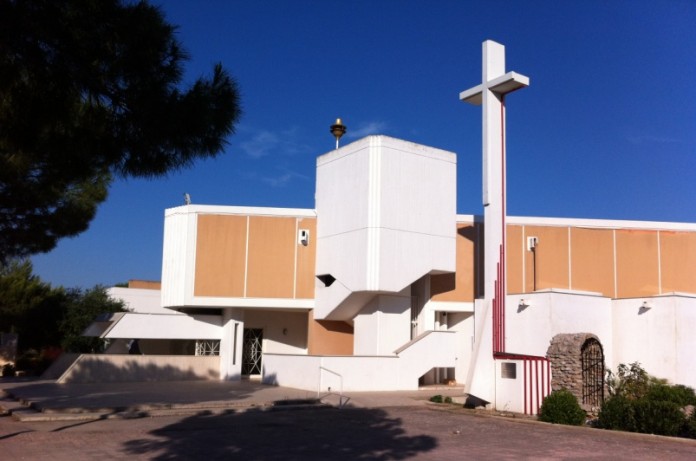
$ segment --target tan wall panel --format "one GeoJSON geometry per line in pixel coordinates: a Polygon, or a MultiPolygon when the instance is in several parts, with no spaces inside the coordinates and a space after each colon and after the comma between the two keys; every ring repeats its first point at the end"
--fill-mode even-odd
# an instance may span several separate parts
{"type": "Polygon", "coordinates": [[[526,247],[523,243],[523,228],[520,226],[513,226],[507,225],[506,248],[507,256],[506,260],[507,264],[507,293],[524,293],[523,278],[523,261],[524,255],[523,251],[526,247]]]}
{"type": "Polygon", "coordinates": [[[625,230],[616,230],[617,280],[617,294],[619,298],[638,297],[656,294],[659,292],[658,273],[657,231],[625,230]]]}
{"type": "Polygon", "coordinates": [[[614,277],[613,231],[605,229],[593,229],[571,228],[571,285],[574,290],[599,292],[608,297],[615,297],[614,277]]]}
{"type": "Polygon", "coordinates": [[[194,296],[242,297],[244,293],[244,278],[246,251],[246,232],[247,218],[243,216],[215,215],[198,215],[197,232],[194,296]]]}
{"type": "Polygon", "coordinates": [[[660,234],[660,243],[662,290],[663,293],[674,292],[681,292],[696,293],[696,233],[678,232],[668,232],[662,231],[660,234]]]}
{"type": "Polygon", "coordinates": [[[308,332],[308,355],[353,355],[353,347],[354,331],[352,326],[342,321],[317,321],[313,320],[313,314],[311,311],[309,315],[308,332]]]}
{"type": "Polygon", "coordinates": [[[316,228],[316,218],[300,218],[298,221],[298,229],[309,229],[310,235],[308,246],[298,244],[297,249],[297,275],[296,298],[314,299],[316,243],[317,239],[316,228]]]}
{"type": "Polygon", "coordinates": [[[161,290],[161,282],[157,281],[135,280],[128,280],[128,288],[146,289],[157,290],[161,290]]]}
{"type": "Polygon", "coordinates": [[[295,259],[295,248],[297,244],[296,227],[296,218],[251,216],[249,222],[247,292],[247,297],[292,298],[293,294],[295,259]]]}
{"type": "Polygon", "coordinates": [[[472,224],[458,224],[456,242],[456,274],[450,274],[436,275],[431,277],[431,296],[434,301],[449,301],[472,302],[474,298],[475,276],[475,267],[477,232],[477,228],[472,224]]]}
{"type": "MultiPolygon", "coordinates": [[[[569,289],[568,242],[568,227],[533,226],[525,226],[525,248],[527,236],[537,236],[539,241],[536,251],[536,289],[539,290],[552,288],[569,289]]],[[[530,251],[525,251],[525,292],[530,292],[534,290],[534,254],[530,251]]]]}

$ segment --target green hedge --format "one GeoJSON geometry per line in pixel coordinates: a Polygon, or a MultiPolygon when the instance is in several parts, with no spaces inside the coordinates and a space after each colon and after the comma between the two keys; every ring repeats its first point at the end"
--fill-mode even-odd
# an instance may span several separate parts
{"type": "Polygon", "coordinates": [[[539,420],[550,423],[570,425],[582,425],[586,420],[586,413],[580,406],[575,396],[567,390],[562,389],[553,392],[545,398],[542,404],[539,415],[539,420]]]}
{"type": "Polygon", "coordinates": [[[646,433],[660,435],[696,438],[696,415],[687,418],[682,409],[689,405],[696,405],[696,394],[692,388],[681,385],[671,385],[650,376],[635,362],[628,367],[622,364],[619,368],[618,379],[609,385],[614,391],[601,407],[597,423],[598,427],[607,429],[646,433]]]}

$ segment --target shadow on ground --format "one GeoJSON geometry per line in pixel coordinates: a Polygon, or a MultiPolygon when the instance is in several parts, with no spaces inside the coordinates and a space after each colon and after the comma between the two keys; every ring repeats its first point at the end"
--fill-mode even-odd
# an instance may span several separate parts
{"type": "Polygon", "coordinates": [[[409,435],[404,431],[401,418],[390,418],[386,412],[380,409],[304,409],[283,411],[250,411],[220,415],[214,415],[202,413],[149,432],[147,437],[126,442],[124,448],[126,453],[158,460],[221,459],[267,460],[373,460],[404,459],[433,450],[438,446],[437,438],[426,435],[409,435]]]}

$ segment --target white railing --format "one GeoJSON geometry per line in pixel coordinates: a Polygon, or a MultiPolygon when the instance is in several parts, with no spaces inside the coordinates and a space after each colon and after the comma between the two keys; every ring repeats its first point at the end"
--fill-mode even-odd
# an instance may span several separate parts
{"type": "MultiPolygon", "coordinates": [[[[343,376],[336,372],[327,368],[320,366],[319,380],[319,384],[317,392],[317,397],[319,398],[320,393],[323,388],[322,384],[322,380],[323,376],[322,371],[324,371],[338,377],[340,381],[339,394],[339,400],[338,409],[342,408],[345,402],[343,400],[343,376]]],[[[330,394],[331,392],[331,387],[328,385],[327,389],[330,394]]]]}

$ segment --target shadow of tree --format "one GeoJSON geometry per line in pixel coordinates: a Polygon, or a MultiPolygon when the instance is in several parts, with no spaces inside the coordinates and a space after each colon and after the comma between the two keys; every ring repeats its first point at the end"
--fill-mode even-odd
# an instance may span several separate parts
{"type": "Polygon", "coordinates": [[[176,381],[210,379],[216,379],[219,375],[219,357],[215,356],[140,355],[110,354],[81,354],[74,361],[67,371],[60,379],[67,383],[154,381],[176,381]]]}
{"type": "Polygon", "coordinates": [[[404,432],[401,418],[390,418],[386,412],[380,409],[305,409],[288,411],[250,411],[220,415],[198,414],[150,432],[150,437],[130,441],[125,444],[125,452],[132,455],[146,455],[149,459],[162,460],[207,459],[282,460],[381,460],[404,459],[435,449],[438,444],[436,438],[426,435],[409,435],[404,432]]]}

